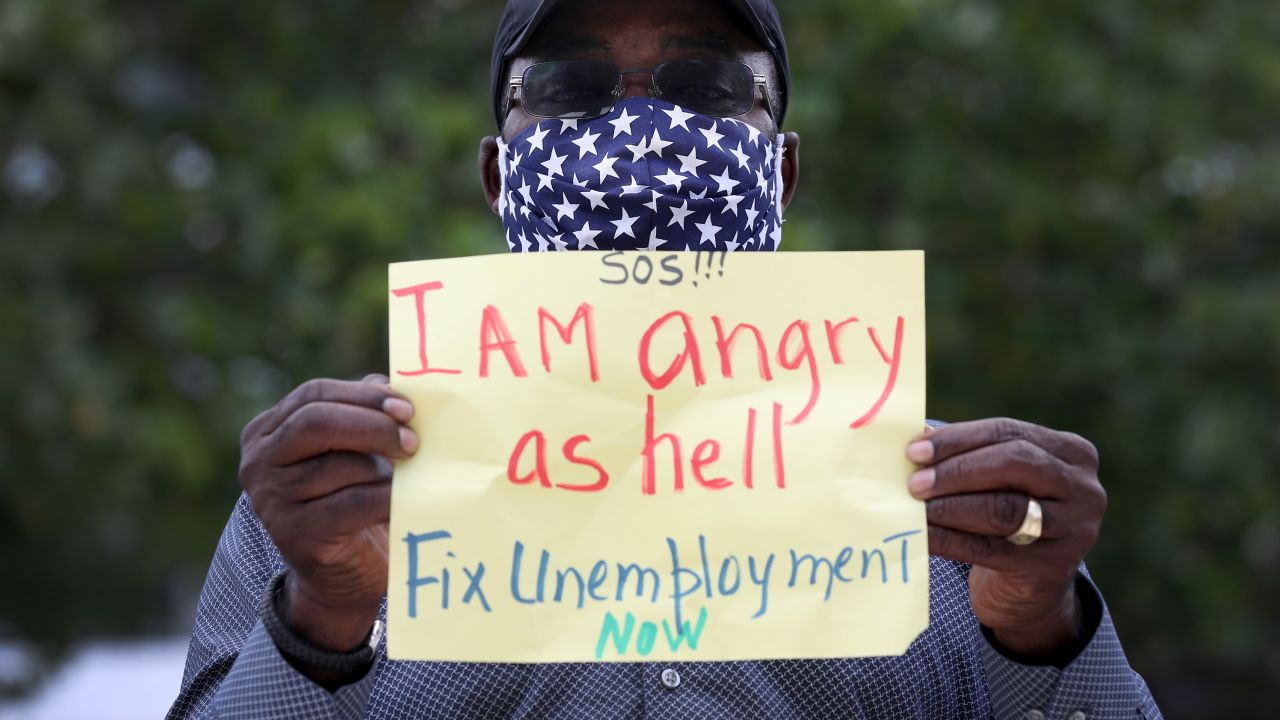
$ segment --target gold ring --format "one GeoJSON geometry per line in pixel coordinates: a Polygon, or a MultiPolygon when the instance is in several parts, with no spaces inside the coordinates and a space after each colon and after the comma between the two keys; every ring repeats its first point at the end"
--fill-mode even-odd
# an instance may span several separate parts
{"type": "Polygon", "coordinates": [[[1028,545],[1038,540],[1041,536],[1043,524],[1043,514],[1041,505],[1036,499],[1028,497],[1028,503],[1027,510],[1021,525],[1017,531],[1007,537],[1008,541],[1016,545],[1028,545]]]}

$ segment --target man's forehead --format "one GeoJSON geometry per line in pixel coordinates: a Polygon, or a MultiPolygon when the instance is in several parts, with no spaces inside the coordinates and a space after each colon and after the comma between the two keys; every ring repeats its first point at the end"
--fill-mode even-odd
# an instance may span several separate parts
{"type": "MultiPolygon", "coordinates": [[[[525,54],[536,56],[605,55],[613,53],[618,35],[593,32],[576,29],[563,33],[547,34],[533,39],[525,54]]],[[[752,48],[748,38],[735,38],[731,40],[725,32],[711,29],[698,30],[674,29],[671,33],[661,36],[659,46],[662,51],[700,51],[727,58],[734,57],[739,51],[752,48]]]]}

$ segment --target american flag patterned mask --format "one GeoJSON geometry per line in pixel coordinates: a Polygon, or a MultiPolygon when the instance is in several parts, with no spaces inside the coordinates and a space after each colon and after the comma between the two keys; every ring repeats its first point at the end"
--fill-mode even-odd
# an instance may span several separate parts
{"type": "Polygon", "coordinates": [[[613,250],[776,250],[781,238],[781,142],[736,119],[706,117],[653,98],[639,97],[622,100],[605,116],[589,120],[545,119],[506,142],[498,139],[501,182],[499,209],[509,247],[514,252],[586,249],[613,250]]]}

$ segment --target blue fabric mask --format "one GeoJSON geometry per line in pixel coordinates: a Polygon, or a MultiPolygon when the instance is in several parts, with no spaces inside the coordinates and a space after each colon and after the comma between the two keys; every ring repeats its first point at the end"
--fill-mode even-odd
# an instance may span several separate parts
{"type": "Polygon", "coordinates": [[[502,180],[499,209],[509,247],[516,252],[583,249],[618,250],[776,250],[781,238],[781,137],[773,138],[738,120],[699,115],[654,98],[638,97],[620,101],[608,115],[588,121],[548,119],[522,131],[508,143],[499,140],[499,161],[502,180]]]}

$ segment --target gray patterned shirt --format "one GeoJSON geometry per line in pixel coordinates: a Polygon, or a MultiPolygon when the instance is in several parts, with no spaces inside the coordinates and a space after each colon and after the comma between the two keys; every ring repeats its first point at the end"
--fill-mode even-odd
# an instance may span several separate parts
{"type": "Polygon", "coordinates": [[[867,659],[681,663],[493,664],[388,661],[383,644],[371,670],[360,680],[331,693],[303,677],[280,655],[257,616],[257,606],[270,581],[286,565],[243,494],[220,540],[201,596],[181,688],[169,718],[554,718],[602,720],[608,718],[966,718],[1100,720],[1162,717],[1142,679],[1130,668],[1100,594],[1084,574],[1077,585],[1084,601],[1100,609],[1101,618],[1087,647],[1066,668],[1020,665],[993,649],[969,606],[966,565],[930,557],[930,625],[903,656],[867,659]]]}

